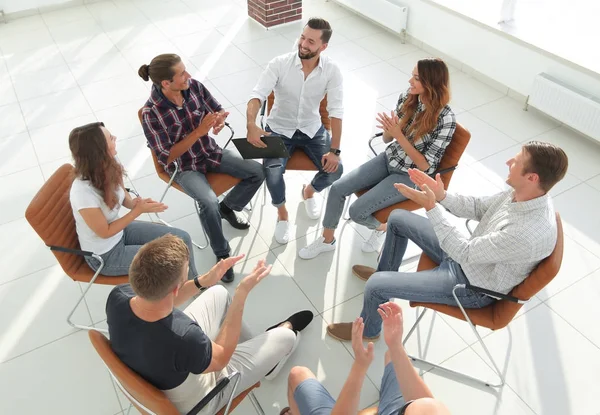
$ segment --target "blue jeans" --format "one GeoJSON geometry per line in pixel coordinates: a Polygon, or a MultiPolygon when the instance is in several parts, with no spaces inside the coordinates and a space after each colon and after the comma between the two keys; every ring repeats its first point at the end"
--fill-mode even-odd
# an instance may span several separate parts
{"type": "MultiPolygon", "coordinates": [[[[457,306],[452,292],[456,284],[467,284],[468,280],[460,266],[442,250],[432,225],[428,219],[398,208],[389,217],[384,247],[377,270],[369,279],[365,287],[363,308],[361,315],[365,323],[364,336],[373,337],[380,333],[382,322],[377,310],[379,305],[395,298],[413,301],[436,303],[457,306]],[[430,270],[415,272],[398,272],[410,238],[422,251],[440,266],[430,270]]],[[[456,294],[464,308],[482,308],[496,301],[485,295],[465,289],[458,289],[456,294]]]]}
{"type": "MultiPolygon", "coordinates": [[[[230,246],[223,234],[218,198],[210,186],[204,174],[199,171],[180,171],[174,179],[185,191],[191,197],[195,199],[199,206],[201,222],[208,236],[212,250],[217,257],[221,257],[230,254],[230,246]]],[[[231,189],[223,200],[224,204],[233,210],[240,211],[248,204],[260,187],[265,178],[260,164],[252,160],[245,160],[230,150],[223,150],[220,166],[208,168],[208,172],[224,173],[243,180],[231,189]]]]}
{"type": "MultiPolygon", "coordinates": [[[[340,161],[337,171],[332,173],[326,173],[323,169],[321,162],[322,156],[329,152],[331,145],[331,138],[328,131],[322,125],[313,138],[311,138],[297,129],[291,138],[282,135],[272,131],[267,124],[266,131],[273,133],[270,135],[280,137],[285,145],[290,157],[295,149],[302,149],[318,169],[318,171],[311,182],[312,186],[318,193],[328,187],[342,176],[343,167],[340,161]]],[[[263,159],[263,165],[266,179],[266,183],[272,198],[272,204],[277,208],[285,203],[285,183],[283,177],[288,159],[284,158],[276,159],[263,159]]]]}
{"type": "MultiPolygon", "coordinates": [[[[294,392],[294,399],[298,406],[301,415],[329,415],[335,405],[336,401],[322,384],[314,378],[306,380],[299,384],[294,392]]],[[[378,415],[396,415],[400,409],[404,404],[404,399],[400,391],[400,389],[394,369],[393,365],[390,361],[385,367],[380,389],[378,409],[378,415]]]]}
{"type": "MultiPolygon", "coordinates": [[[[121,240],[109,251],[100,255],[105,263],[100,274],[108,276],[115,276],[128,275],[130,266],[139,249],[145,244],[166,234],[171,234],[180,237],[187,245],[189,252],[189,278],[192,279],[198,275],[195,267],[193,247],[191,237],[186,231],[173,227],[169,227],[162,224],[138,221],[134,221],[125,228],[121,240]]],[[[95,272],[99,267],[101,263],[92,257],[85,257],[86,261],[95,272]]]]}
{"type": "Polygon", "coordinates": [[[409,186],[414,186],[407,174],[389,170],[387,158],[384,152],[375,157],[349,173],[333,184],[329,192],[323,223],[324,227],[330,229],[336,228],[342,215],[346,198],[354,193],[363,189],[371,188],[367,192],[358,198],[349,208],[350,217],[354,222],[375,230],[381,223],[372,215],[377,211],[407,199],[392,185],[396,183],[403,183],[409,186]]]}

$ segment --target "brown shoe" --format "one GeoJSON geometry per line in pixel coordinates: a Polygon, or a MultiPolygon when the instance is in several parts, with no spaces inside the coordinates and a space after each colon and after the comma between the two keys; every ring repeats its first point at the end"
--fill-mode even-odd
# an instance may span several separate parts
{"type": "MultiPolygon", "coordinates": [[[[351,341],[352,337],[352,323],[336,323],[328,325],[327,329],[327,333],[332,337],[338,340],[343,341],[351,341]]],[[[379,336],[379,335],[373,337],[369,337],[363,336],[363,340],[368,341],[374,341],[378,340],[379,336]]]]}
{"type": "Polygon", "coordinates": [[[372,274],[376,272],[376,269],[373,268],[368,266],[360,265],[354,265],[352,268],[352,272],[355,276],[364,281],[368,281],[372,274]]]}

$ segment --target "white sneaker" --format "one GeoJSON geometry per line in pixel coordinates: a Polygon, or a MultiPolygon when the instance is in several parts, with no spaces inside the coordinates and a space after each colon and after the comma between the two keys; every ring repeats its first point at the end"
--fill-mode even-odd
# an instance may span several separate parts
{"type": "Polygon", "coordinates": [[[296,349],[300,341],[300,332],[296,332],[296,337],[295,342],[292,349],[289,354],[288,354],[282,358],[272,371],[267,375],[265,377],[266,380],[273,380],[278,374],[281,370],[285,364],[286,362],[296,349]]]}
{"type": "Polygon", "coordinates": [[[325,237],[320,237],[312,243],[307,246],[299,251],[299,257],[303,259],[312,259],[318,256],[319,254],[335,250],[336,246],[336,239],[331,243],[324,243],[325,237]]]}
{"type": "Polygon", "coordinates": [[[368,240],[363,243],[361,248],[363,252],[368,253],[378,252],[380,250],[385,239],[385,231],[373,230],[368,240]]]}
{"type": "Polygon", "coordinates": [[[304,199],[304,188],[307,186],[303,186],[302,191],[302,195],[303,201],[307,215],[310,219],[318,219],[320,216],[320,211],[321,209],[317,202],[316,198],[314,195],[312,198],[304,199]]]}
{"type": "Polygon", "coordinates": [[[276,241],[281,244],[287,244],[289,240],[289,222],[287,221],[278,221],[276,225],[274,236],[276,241]]]}

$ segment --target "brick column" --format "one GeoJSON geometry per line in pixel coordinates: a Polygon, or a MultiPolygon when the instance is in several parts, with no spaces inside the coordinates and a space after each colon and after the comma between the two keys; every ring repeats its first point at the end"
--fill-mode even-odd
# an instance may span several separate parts
{"type": "Polygon", "coordinates": [[[268,28],[281,24],[299,20],[302,18],[302,0],[247,0],[248,6],[248,15],[262,25],[268,28]]]}

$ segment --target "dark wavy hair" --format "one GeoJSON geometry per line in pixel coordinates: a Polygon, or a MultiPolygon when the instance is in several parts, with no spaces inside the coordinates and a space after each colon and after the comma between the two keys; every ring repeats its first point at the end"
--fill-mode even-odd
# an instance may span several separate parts
{"type": "Polygon", "coordinates": [[[412,136],[412,142],[416,141],[421,137],[430,132],[436,127],[439,115],[450,100],[449,73],[448,68],[444,61],[438,58],[427,58],[418,61],[417,66],[419,79],[424,89],[420,97],[425,106],[425,110],[418,114],[410,127],[409,131],[407,131],[407,125],[417,111],[419,100],[419,96],[410,94],[403,104],[400,110],[403,114],[400,124],[403,132],[408,138],[412,136]]]}
{"type": "Polygon", "coordinates": [[[101,127],[105,127],[102,122],[97,122],[74,128],[69,135],[69,145],[75,165],[75,171],[77,176],[84,180],[89,180],[94,187],[102,192],[104,201],[111,210],[118,204],[117,190],[123,183],[124,168],[114,157],[109,154],[106,139],[101,127]]]}

